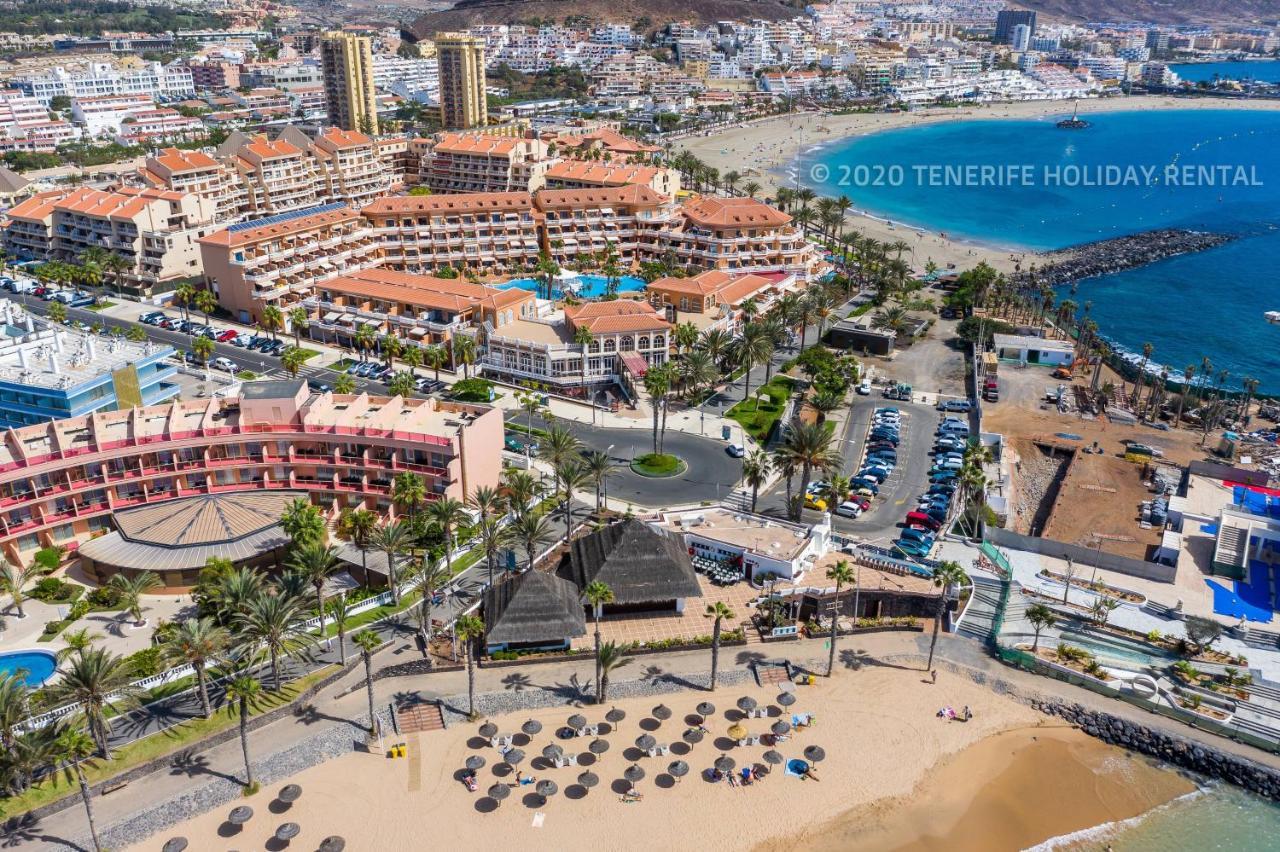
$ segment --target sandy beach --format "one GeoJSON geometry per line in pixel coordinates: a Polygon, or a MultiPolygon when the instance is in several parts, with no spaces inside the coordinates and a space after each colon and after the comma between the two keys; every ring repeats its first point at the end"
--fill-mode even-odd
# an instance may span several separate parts
{"type": "MultiPolygon", "coordinates": [[[[703,779],[702,772],[723,753],[742,766],[760,762],[768,745],[736,747],[724,734],[739,716],[734,703],[746,693],[768,707],[777,694],[774,688],[722,688],[713,694],[690,690],[663,698],[674,716],[657,727],[648,714],[657,699],[618,701],[628,715],[615,732],[602,733],[611,748],[598,759],[586,751],[590,739],[558,739],[557,730],[571,713],[582,712],[591,723],[602,722],[605,708],[560,707],[493,719],[503,733],[516,733],[528,717],[542,722],[542,733],[515,742],[528,756],[520,768],[557,784],[560,791],[544,803],[527,787],[516,787],[498,808],[484,793],[495,783],[510,783],[515,778],[472,723],[408,738],[409,756],[403,760],[356,752],[314,767],[290,779],[303,787],[301,799],[285,812],[273,801],[282,781],[245,800],[256,815],[235,835],[224,822],[230,805],[198,817],[131,848],[158,851],[169,836],[183,835],[198,849],[282,849],[271,837],[286,820],[302,826],[291,847],[311,850],[330,834],[345,837],[348,850],[515,847],[528,850],[645,849],[741,850],[756,848],[904,848],[1017,849],[1109,819],[1135,815],[1191,789],[1183,778],[1092,740],[964,678],[944,673],[934,685],[918,670],[879,665],[799,688],[792,712],[815,713],[815,724],[775,747],[788,759],[799,758],[810,744],[826,750],[815,781],[786,776],[780,767],[758,784],[737,788],[703,779]],[[712,734],[691,748],[679,741],[698,702],[710,699],[719,709],[706,723],[712,734]],[[643,802],[622,803],[623,771],[634,761],[644,769],[643,802]],[[581,766],[550,769],[539,755],[552,741],[581,756],[581,766]],[[673,747],[668,757],[639,757],[632,744],[646,730],[673,747]],[[474,753],[486,758],[475,794],[460,784],[463,762],[474,753]],[[971,722],[948,721],[935,716],[940,706],[974,709],[971,722]],[[674,758],[689,763],[689,775],[678,784],[665,772],[674,758]],[[578,774],[588,767],[601,781],[590,791],[576,785],[578,774]]],[[[767,732],[771,718],[743,722],[753,735],[767,732]]]]}
{"type": "MultiPolygon", "coordinates": [[[[700,137],[687,138],[676,143],[676,149],[686,149],[723,174],[733,169],[764,187],[762,194],[769,197],[787,180],[786,171],[797,155],[819,144],[826,145],[841,139],[894,129],[955,121],[1005,119],[1032,119],[1070,115],[1070,101],[1037,101],[955,108],[922,109],[908,113],[872,113],[840,116],[806,113],[778,117],[700,137]]],[[[983,260],[1007,273],[1018,263],[1038,262],[1036,254],[944,238],[940,234],[882,220],[861,212],[849,213],[849,224],[857,231],[881,241],[905,241],[911,245],[913,264],[918,271],[930,259],[944,268],[950,263],[963,270],[983,260]]],[[[1080,101],[1079,111],[1082,118],[1103,112],[1208,109],[1247,109],[1280,110],[1280,101],[1140,96],[1080,101]]],[[[851,194],[856,209],[858,199],[851,194]]]]}

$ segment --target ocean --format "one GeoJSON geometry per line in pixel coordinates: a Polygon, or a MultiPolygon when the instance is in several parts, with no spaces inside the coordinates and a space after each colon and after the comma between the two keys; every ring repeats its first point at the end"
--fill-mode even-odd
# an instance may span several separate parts
{"type": "MultiPolygon", "coordinates": [[[[925,125],[834,141],[801,154],[793,165],[798,180],[823,195],[848,195],[857,209],[953,238],[1017,251],[1054,249],[1160,227],[1179,227],[1233,233],[1237,240],[1210,251],[1167,259],[1140,269],[1079,281],[1058,296],[1092,304],[1090,313],[1103,333],[1121,348],[1138,351],[1146,341],[1154,344],[1153,363],[1168,364],[1173,375],[1209,356],[1216,369],[1229,369],[1228,387],[1237,388],[1246,375],[1258,378],[1263,392],[1280,392],[1280,327],[1266,323],[1263,312],[1280,309],[1280,295],[1273,283],[1280,268],[1280,157],[1280,113],[1236,109],[1092,113],[1088,130],[1063,130],[1054,125],[1059,116],[1032,120],[979,120],[925,125]]],[[[914,256],[917,268],[929,258],[914,256]]]]}
{"type": "Polygon", "coordinates": [[[1246,78],[1264,82],[1280,82],[1280,61],[1267,60],[1240,62],[1220,62],[1172,64],[1168,67],[1182,79],[1194,82],[1205,81],[1214,81],[1215,75],[1220,79],[1229,79],[1238,80],[1246,78]]]}

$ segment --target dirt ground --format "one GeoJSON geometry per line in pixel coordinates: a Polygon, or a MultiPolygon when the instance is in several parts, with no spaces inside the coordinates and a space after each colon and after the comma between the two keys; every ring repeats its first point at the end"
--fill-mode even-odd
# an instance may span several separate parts
{"type": "Polygon", "coordinates": [[[1100,546],[1106,552],[1138,559],[1147,559],[1151,548],[1159,544],[1161,529],[1142,529],[1140,525],[1141,503],[1154,497],[1142,481],[1143,465],[1127,462],[1123,458],[1077,452],[1058,488],[1057,497],[1042,536],[1054,540],[1091,548],[1100,546]]]}

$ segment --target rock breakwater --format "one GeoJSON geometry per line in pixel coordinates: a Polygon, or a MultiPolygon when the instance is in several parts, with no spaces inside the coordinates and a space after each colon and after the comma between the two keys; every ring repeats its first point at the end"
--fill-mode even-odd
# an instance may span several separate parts
{"type": "Polygon", "coordinates": [[[1019,286],[1034,289],[1071,283],[1086,278],[1118,272],[1142,266],[1173,256],[1202,251],[1222,245],[1235,239],[1233,235],[1178,229],[1158,229],[1089,243],[1045,253],[1046,263],[1037,268],[1019,271],[1014,277],[1014,283],[1019,286]]]}

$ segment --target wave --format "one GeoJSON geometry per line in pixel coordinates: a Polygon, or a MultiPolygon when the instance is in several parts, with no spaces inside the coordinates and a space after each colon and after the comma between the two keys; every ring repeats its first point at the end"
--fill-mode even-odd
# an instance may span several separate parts
{"type": "Polygon", "coordinates": [[[1196,800],[1208,795],[1221,785],[1216,782],[1209,781],[1192,791],[1177,797],[1142,814],[1122,820],[1111,821],[1051,838],[1022,851],[1025,852],[1054,852],[1058,850],[1075,848],[1087,843],[1096,843],[1103,840],[1114,838],[1123,832],[1133,829],[1151,816],[1196,800]]]}

